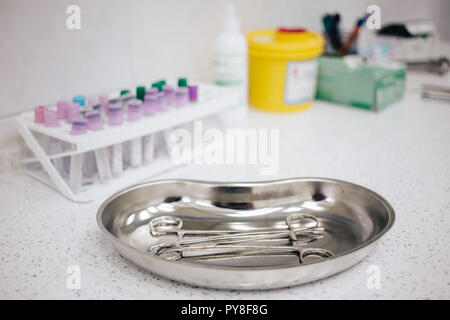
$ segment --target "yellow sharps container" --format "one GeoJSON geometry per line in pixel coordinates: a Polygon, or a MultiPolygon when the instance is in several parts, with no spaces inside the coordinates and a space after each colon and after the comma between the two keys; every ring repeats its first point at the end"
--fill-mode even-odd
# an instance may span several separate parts
{"type": "Polygon", "coordinates": [[[324,45],[323,37],[319,34],[300,29],[288,29],[282,28],[277,30],[263,30],[251,32],[247,34],[249,46],[249,97],[251,105],[256,108],[268,111],[283,112],[302,110],[310,106],[315,96],[317,77],[317,57],[322,54],[324,45]]]}

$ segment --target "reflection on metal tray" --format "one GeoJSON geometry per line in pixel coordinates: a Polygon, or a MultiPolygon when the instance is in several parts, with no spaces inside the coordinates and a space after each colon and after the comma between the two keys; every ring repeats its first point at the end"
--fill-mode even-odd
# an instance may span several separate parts
{"type": "MultiPolygon", "coordinates": [[[[161,276],[186,283],[207,287],[234,289],[261,289],[278,288],[311,282],[345,270],[359,261],[373,249],[382,235],[388,231],[394,222],[395,214],[388,202],[372,191],[354,184],[336,180],[317,178],[300,178],[276,181],[249,183],[220,183],[180,180],[170,180],[151,182],[129,188],[110,197],[100,207],[97,216],[97,221],[101,229],[121,254],[143,268],[161,276]],[[293,214],[305,214],[314,216],[324,230],[323,235],[313,242],[305,244],[303,248],[320,248],[332,252],[334,256],[324,259],[309,257],[300,263],[296,254],[240,255],[215,259],[184,259],[180,261],[169,261],[160,256],[149,254],[148,248],[162,242],[177,240],[177,236],[152,236],[149,229],[149,221],[160,216],[174,216],[183,219],[183,229],[198,230],[250,231],[272,229],[286,230],[285,218],[293,214]]],[[[282,245],[287,239],[271,239],[264,242],[266,246],[282,245]]]]}

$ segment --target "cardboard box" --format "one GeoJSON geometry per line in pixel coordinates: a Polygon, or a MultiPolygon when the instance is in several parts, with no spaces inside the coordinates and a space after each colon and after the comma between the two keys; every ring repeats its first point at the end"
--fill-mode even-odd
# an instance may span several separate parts
{"type": "Polygon", "coordinates": [[[338,57],[332,56],[321,56],[319,59],[319,65],[318,80],[316,98],[341,104],[349,105],[369,110],[380,110],[397,101],[401,100],[404,92],[406,75],[406,65],[398,62],[385,62],[381,63],[371,62],[366,62],[359,57],[355,56],[338,57]]]}

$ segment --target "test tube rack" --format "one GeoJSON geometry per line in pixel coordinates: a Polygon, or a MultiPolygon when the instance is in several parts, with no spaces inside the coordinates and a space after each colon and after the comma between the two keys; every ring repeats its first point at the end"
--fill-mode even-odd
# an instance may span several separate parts
{"type": "MultiPolygon", "coordinates": [[[[15,118],[16,126],[30,151],[31,156],[22,160],[22,165],[25,173],[56,190],[69,199],[75,202],[87,202],[97,199],[106,197],[124,188],[144,181],[157,174],[173,168],[180,165],[171,160],[166,139],[158,144],[166,146],[166,152],[156,157],[151,163],[135,168],[128,168],[119,176],[105,183],[96,182],[83,186],[82,190],[76,193],[71,189],[67,180],[55,167],[55,160],[85,153],[153,134],[162,137],[170,129],[189,124],[196,120],[214,118],[219,125],[224,126],[226,122],[220,120],[220,113],[239,106],[239,95],[237,91],[232,89],[204,83],[198,83],[198,101],[180,108],[172,107],[165,111],[157,113],[152,116],[144,117],[135,122],[125,122],[120,126],[109,126],[105,123],[105,129],[100,131],[90,131],[86,134],[78,136],[70,134],[71,125],[62,120],[60,127],[50,128],[34,123],[34,111],[24,112],[15,118]],[[39,135],[57,139],[69,147],[58,153],[49,153],[38,140],[39,135]]],[[[192,154],[198,156],[198,152],[193,149],[192,154]]],[[[114,92],[108,96],[115,96],[114,92]]]]}

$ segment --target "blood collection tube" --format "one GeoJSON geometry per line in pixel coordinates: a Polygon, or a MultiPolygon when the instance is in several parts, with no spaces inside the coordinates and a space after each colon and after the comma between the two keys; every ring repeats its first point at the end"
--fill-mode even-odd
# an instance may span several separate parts
{"type": "MultiPolygon", "coordinates": [[[[112,174],[116,176],[120,175],[123,171],[123,147],[122,143],[118,143],[110,146],[110,159],[112,174]]],[[[123,109],[121,104],[110,104],[108,108],[108,124],[111,126],[118,126],[122,125],[123,121],[123,109]]]]}
{"type": "MultiPolygon", "coordinates": [[[[76,194],[80,191],[82,186],[83,166],[83,154],[75,154],[70,157],[69,185],[72,191],[76,194]]],[[[87,131],[87,121],[84,119],[76,119],[72,122],[72,126],[70,134],[73,135],[84,135],[87,131]]]]}
{"type": "MultiPolygon", "coordinates": [[[[97,166],[97,171],[101,182],[105,182],[112,178],[111,168],[110,167],[108,153],[108,149],[105,147],[94,150],[95,157],[95,161],[97,166]]],[[[103,126],[100,111],[95,109],[94,111],[90,111],[86,113],[87,125],[88,130],[96,131],[103,130],[103,126]]]]}
{"type": "MultiPolygon", "coordinates": [[[[53,128],[60,127],[60,123],[59,123],[57,111],[51,110],[44,110],[44,124],[46,127],[53,128]]],[[[54,155],[62,152],[62,141],[58,139],[52,137],[48,137],[49,144],[48,147],[48,151],[50,155],[54,155]]],[[[56,158],[52,160],[55,167],[62,177],[64,174],[64,164],[62,158],[56,158]]]]}
{"type": "MultiPolygon", "coordinates": [[[[141,137],[137,137],[129,142],[130,148],[129,166],[133,167],[139,167],[142,163],[142,141],[141,137]]],[[[140,119],[142,115],[142,101],[135,99],[133,99],[128,102],[128,121],[136,121],[140,119]]]]}

